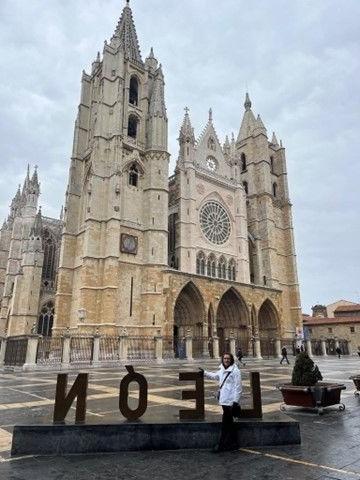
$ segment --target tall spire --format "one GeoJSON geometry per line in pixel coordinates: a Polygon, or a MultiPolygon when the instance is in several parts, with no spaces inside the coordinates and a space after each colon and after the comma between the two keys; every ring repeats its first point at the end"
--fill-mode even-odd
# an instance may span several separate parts
{"type": "Polygon", "coordinates": [[[245,139],[251,136],[254,130],[258,125],[257,121],[251,109],[252,104],[248,93],[246,93],[245,102],[244,104],[245,110],[237,140],[238,143],[245,139]]]}
{"type": "Polygon", "coordinates": [[[275,132],[273,132],[271,143],[275,146],[279,146],[277,138],[275,134],[275,132]]]}
{"type": "Polygon", "coordinates": [[[135,62],[143,66],[143,62],[141,56],[136,30],[132,14],[132,11],[129,5],[129,1],[127,0],[114,34],[113,39],[118,39],[120,42],[120,46],[123,50],[126,57],[135,62]]]}

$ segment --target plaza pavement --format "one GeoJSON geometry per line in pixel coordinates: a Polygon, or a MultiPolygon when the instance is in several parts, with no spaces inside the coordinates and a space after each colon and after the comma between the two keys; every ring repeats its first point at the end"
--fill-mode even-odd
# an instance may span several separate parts
{"type": "MultiPolygon", "coordinates": [[[[192,479],[310,479],[360,479],[360,399],[353,396],[354,388],[348,377],[360,372],[360,361],[359,357],[325,358],[315,357],[325,381],[343,382],[348,387],[342,396],[347,409],[341,413],[335,408],[329,409],[323,416],[290,408],[288,414],[300,422],[302,438],[302,446],[253,448],[215,455],[208,451],[127,452],[108,455],[79,455],[59,457],[9,457],[13,426],[17,424],[51,422],[56,384],[56,372],[34,372],[26,373],[0,372],[0,480],[13,480],[34,479],[38,480],[143,479],[163,480],[192,479]]],[[[177,421],[179,408],[194,405],[191,401],[185,402],[181,400],[181,392],[187,384],[178,380],[178,371],[195,370],[200,366],[213,370],[219,364],[213,359],[189,363],[185,361],[160,364],[137,364],[135,370],[145,374],[149,385],[148,408],[142,421],[177,421]]],[[[119,385],[121,378],[127,373],[122,365],[118,368],[90,370],[87,409],[87,423],[122,422],[123,418],[118,409],[119,385]]],[[[289,380],[294,360],[290,356],[291,366],[281,365],[275,360],[256,361],[252,359],[245,360],[247,365],[242,368],[244,388],[243,404],[250,403],[248,375],[249,370],[260,371],[264,412],[277,412],[282,398],[275,385],[289,380]]],[[[220,410],[213,396],[217,386],[212,382],[205,381],[206,419],[220,419],[220,410]]],[[[73,407],[67,419],[68,423],[73,423],[74,413],[73,407]]],[[[132,401],[136,403],[136,390],[130,392],[132,401]]],[[[69,377],[69,387],[77,374],[73,372],[69,377]]]]}

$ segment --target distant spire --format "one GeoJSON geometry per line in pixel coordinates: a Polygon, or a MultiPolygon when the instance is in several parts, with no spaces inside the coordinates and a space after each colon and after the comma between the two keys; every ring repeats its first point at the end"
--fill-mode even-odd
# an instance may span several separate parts
{"type": "Polygon", "coordinates": [[[64,217],[64,207],[62,204],[61,209],[60,216],[60,220],[63,221],[64,217]]]}
{"type": "Polygon", "coordinates": [[[164,91],[164,78],[161,63],[158,69],[155,74],[154,83],[153,89],[150,101],[149,110],[149,116],[161,116],[166,118],[166,111],[164,91]]]}
{"type": "Polygon", "coordinates": [[[35,237],[39,237],[41,235],[42,231],[42,218],[41,205],[35,217],[34,223],[31,229],[30,235],[35,237]]]}
{"type": "Polygon", "coordinates": [[[229,140],[228,135],[226,135],[225,140],[223,147],[223,150],[225,154],[229,154],[230,152],[230,144],[229,140]]]}
{"type": "Polygon", "coordinates": [[[152,46],[149,54],[145,61],[145,68],[151,72],[152,73],[156,71],[158,64],[158,62],[154,55],[153,47],[152,46]]]}
{"type": "Polygon", "coordinates": [[[275,132],[273,132],[272,137],[271,143],[275,146],[278,146],[278,142],[277,138],[275,134],[275,132]]]}
{"type": "Polygon", "coordinates": [[[212,108],[210,108],[209,111],[209,122],[212,122],[213,121],[212,108]]]}
{"type": "Polygon", "coordinates": [[[179,140],[180,144],[189,141],[194,146],[195,142],[194,130],[191,124],[189,113],[189,108],[185,106],[185,114],[183,122],[180,131],[179,140]]]}
{"type": "Polygon", "coordinates": [[[154,55],[153,47],[151,47],[150,53],[148,58],[155,58],[154,55]]]}
{"type": "Polygon", "coordinates": [[[252,105],[248,92],[246,92],[245,102],[244,104],[245,110],[250,110],[252,105]]]}
{"type": "Polygon", "coordinates": [[[256,121],[256,125],[254,129],[254,134],[257,134],[262,133],[266,135],[267,135],[267,132],[264,124],[261,118],[260,114],[258,114],[256,121]]]}
{"type": "Polygon", "coordinates": [[[143,62],[141,56],[136,30],[133,18],[131,9],[129,5],[129,1],[127,1],[119,21],[112,39],[118,38],[120,42],[120,46],[123,50],[126,56],[131,60],[143,66],[143,62]]]}

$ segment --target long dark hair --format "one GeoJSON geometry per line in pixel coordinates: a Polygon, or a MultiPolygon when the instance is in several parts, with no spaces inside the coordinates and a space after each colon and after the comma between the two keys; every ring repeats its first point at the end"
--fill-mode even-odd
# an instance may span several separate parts
{"type": "Polygon", "coordinates": [[[225,352],[221,355],[223,356],[221,358],[222,364],[225,368],[224,362],[223,360],[225,355],[228,355],[230,358],[230,366],[234,364],[234,357],[232,353],[225,352]]]}

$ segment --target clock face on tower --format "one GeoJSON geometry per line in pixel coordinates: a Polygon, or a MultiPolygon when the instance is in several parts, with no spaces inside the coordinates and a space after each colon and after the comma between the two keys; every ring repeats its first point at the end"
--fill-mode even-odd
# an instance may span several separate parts
{"type": "Polygon", "coordinates": [[[206,163],[207,167],[210,171],[215,172],[217,168],[217,163],[214,157],[208,157],[206,163]]]}
{"type": "Polygon", "coordinates": [[[126,253],[137,255],[138,238],[134,236],[126,234],[121,234],[121,238],[120,247],[121,252],[126,253]]]}

